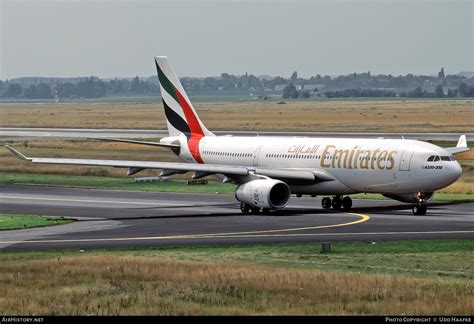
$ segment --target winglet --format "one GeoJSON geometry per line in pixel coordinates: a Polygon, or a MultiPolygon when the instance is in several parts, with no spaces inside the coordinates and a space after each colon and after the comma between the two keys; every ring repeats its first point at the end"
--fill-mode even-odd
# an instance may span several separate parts
{"type": "Polygon", "coordinates": [[[457,143],[456,147],[452,147],[445,149],[452,154],[456,154],[466,152],[470,150],[471,149],[467,146],[467,142],[466,135],[461,135],[457,143]]]}
{"type": "Polygon", "coordinates": [[[463,148],[467,147],[467,142],[466,135],[461,135],[457,143],[456,147],[463,147],[463,148]]]}
{"type": "Polygon", "coordinates": [[[22,160],[31,161],[32,161],[32,158],[30,158],[24,155],[18,151],[14,149],[8,145],[5,145],[6,148],[18,158],[22,160]]]}

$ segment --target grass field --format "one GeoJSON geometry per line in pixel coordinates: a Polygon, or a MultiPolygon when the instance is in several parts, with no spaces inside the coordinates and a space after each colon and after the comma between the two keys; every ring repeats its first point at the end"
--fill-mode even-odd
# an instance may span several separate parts
{"type": "Polygon", "coordinates": [[[58,251],[19,253],[0,253],[0,287],[4,292],[0,297],[0,308],[4,314],[39,315],[246,315],[335,315],[471,315],[474,310],[474,289],[472,282],[474,275],[471,262],[474,256],[474,241],[405,241],[401,242],[353,243],[334,243],[330,254],[320,254],[320,244],[279,244],[250,246],[186,247],[137,250],[93,251],[58,251]]]}
{"type": "Polygon", "coordinates": [[[61,217],[56,217],[46,216],[48,217],[40,216],[29,215],[13,214],[0,214],[0,231],[5,230],[24,229],[29,228],[49,226],[56,225],[66,224],[72,222],[72,219],[68,219],[61,217]]]}
{"type": "MultiPolygon", "coordinates": [[[[293,131],[392,132],[472,132],[474,106],[472,100],[313,100],[309,101],[288,101],[284,104],[280,104],[276,101],[206,102],[196,102],[195,107],[203,121],[210,130],[270,130],[293,131]]],[[[40,104],[30,103],[2,104],[0,111],[0,126],[9,127],[51,127],[98,128],[166,129],[166,125],[162,106],[156,103],[107,103],[44,103],[40,104]]]]}

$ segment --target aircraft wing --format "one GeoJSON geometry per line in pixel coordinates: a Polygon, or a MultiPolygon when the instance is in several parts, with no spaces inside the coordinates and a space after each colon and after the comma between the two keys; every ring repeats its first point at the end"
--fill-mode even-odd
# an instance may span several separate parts
{"type": "Polygon", "coordinates": [[[83,165],[128,168],[130,174],[136,173],[132,170],[153,169],[160,169],[168,171],[187,172],[195,172],[206,175],[219,174],[224,174],[230,176],[246,176],[252,174],[265,176],[278,179],[283,179],[302,180],[318,182],[331,181],[335,180],[330,174],[320,169],[273,169],[254,167],[229,165],[207,164],[197,164],[174,162],[135,161],[119,160],[105,160],[83,159],[53,158],[44,158],[28,157],[7,145],[6,146],[17,158],[35,163],[56,164],[83,165]]]}
{"type": "Polygon", "coordinates": [[[452,154],[456,154],[469,151],[471,149],[467,146],[467,142],[466,135],[461,135],[457,143],[456,147],[454,147],[446,148],[447,151],[452,154]]]}

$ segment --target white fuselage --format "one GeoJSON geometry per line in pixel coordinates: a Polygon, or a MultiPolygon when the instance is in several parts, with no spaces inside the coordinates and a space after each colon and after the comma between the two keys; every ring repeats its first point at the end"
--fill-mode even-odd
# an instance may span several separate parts
{"type": "MultiPolygon", "coordinates": [[[[446,150],[429,143],[413,140],[391,139],[319,138],[283,137],[244,137],[222,136],[205,136],[199,142],[199,153],[204,163],[245,166],[278,169],[315,169],[324,170],[337,180],[317,183],[288,182],[293,194],[348,194],[360,192],[389,193],[431,192],[447,186],[457,180],[461,174],[461,167],[446,150]],[[439,156],[439,161],[428,161],[431,156],[439,156]]],[[[196,162],[186,145],[181,145],[180,158],[188,162],[196,162]]],[[[183,134],[179,141],[186,141],[183,134]]]]}

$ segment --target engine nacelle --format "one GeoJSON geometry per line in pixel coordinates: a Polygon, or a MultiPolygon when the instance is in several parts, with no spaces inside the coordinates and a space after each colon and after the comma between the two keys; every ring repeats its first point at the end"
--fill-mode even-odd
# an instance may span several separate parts
{"type": "MultiPolygon", "coordinates": [[[[412,193],[410,194],[383,194],[383,196],[396,200],[403,202],[410,203],[418,203],[419,201],[418,193],[412,193]]],[[[423,192],[424,198],[424,202],[430,201],[433,197],[434,196],[434,192],[425,192],[424,194],[423,192]]]]}
{"type": "Polygon", "coordinates": [[[236,199],[251,206],[262,208],[275,209],[284,208],[288,202],[290,197],[290,189],[287,184],[279,180],[265,179],[258,179],[239,185],[236,190],[235,195],[236,199]]]}

